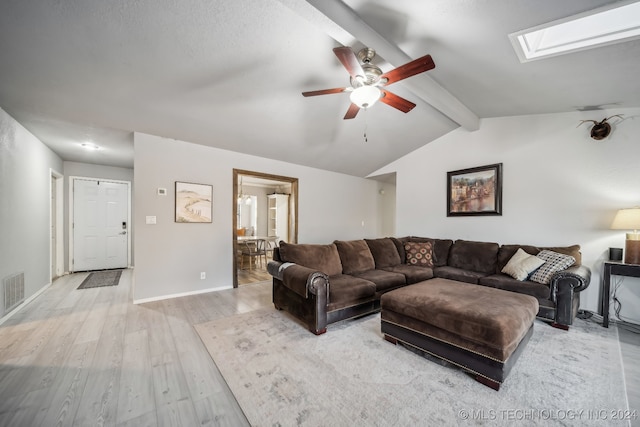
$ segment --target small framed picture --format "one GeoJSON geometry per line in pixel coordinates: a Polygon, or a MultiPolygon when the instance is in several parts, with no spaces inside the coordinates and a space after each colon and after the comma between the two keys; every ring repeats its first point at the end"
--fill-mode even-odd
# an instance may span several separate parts
{"type": "Polygon", "coordinates": [[[447,216],[471,216],[502,215],[502,163],[447,172],[447,216]]]}
{"type": "Polygon", "coordinates": [[[176,181],[175,186],[175,222],[184,223],[212,223],[213,199],[213,189],[212,185],[189,183],[176,181]]]}

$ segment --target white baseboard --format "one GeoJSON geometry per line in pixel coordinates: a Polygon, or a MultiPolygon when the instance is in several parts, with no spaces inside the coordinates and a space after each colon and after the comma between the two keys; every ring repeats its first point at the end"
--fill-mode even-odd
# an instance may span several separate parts
{"type": "Polygon", "coordinates": [[[211,288],[195,291],[173,294],[166,295],[155,297],[140,299],[134,299],[132,304],[140,304],[157,301],[187,296],[197,295],[200,294],[214,292],[224,290],[232,289],[234,286],[224,286],[226,287],[211,288]]]}
{"type": "Polygon", "coordinates": [[[24,301],[18,306],[10,312],[1,318],[0,319],[0,325],[1,325],[33,300],[43,292],[49,287],[53,284],[51,282],[45,285],[24,301]]]}

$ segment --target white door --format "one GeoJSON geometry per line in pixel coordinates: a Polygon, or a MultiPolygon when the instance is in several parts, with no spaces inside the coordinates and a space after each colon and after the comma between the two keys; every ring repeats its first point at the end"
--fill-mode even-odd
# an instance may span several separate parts
{"type": "Polygon", "coordinates": [[[75,178],[73,184],[73,258],[72,271],[82,271],[121,268],[126,268],[128,259],[128,235],[129,231],[128,216],[128,183],[103,181],[75,178]]]}

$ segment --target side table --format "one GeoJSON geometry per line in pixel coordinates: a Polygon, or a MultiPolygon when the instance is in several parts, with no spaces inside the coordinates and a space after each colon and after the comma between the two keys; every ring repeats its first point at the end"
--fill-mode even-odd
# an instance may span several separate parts
{"type": "Polygon", "coordinates": [[[611,286],[611,275],[634,277],[640,277],[640,265],[636,264],[626,264],[622,262],[612,261],[604,261],[603,284],[603,291],[601,309],[601,314],[603,317],[603,326],[608,328],[609,324],[609,313],[611,286]]]}

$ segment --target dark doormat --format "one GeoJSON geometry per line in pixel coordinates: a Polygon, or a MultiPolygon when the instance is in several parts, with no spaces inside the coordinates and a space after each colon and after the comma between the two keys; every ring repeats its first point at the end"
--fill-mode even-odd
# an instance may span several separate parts
{"type": "Polygon", "coordinates": [[[89,274],[77,289],[85,289],[90,288],[110,286],[117,286],[123,270],[104,270],[106,271],[93,272],[89,274]]]}

